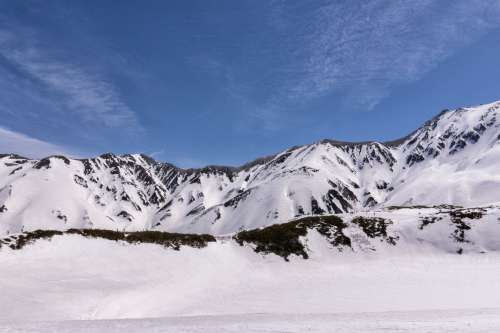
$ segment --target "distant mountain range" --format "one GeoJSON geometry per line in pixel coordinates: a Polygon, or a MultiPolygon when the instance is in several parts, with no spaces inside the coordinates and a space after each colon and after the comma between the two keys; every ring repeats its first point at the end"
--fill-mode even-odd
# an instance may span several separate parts
{"type": "Polygon", "coordinates": [[[294,147],[275,155],[259,159],[239,167],[209,166],[198,169],[182,169],[168,163],[159,162],[145,155],[122,155],[105,154],[92,159],[73,159],[62,156],[54,156],[35,160],[12,154],[0,155],[0,235],[38,229],[96,228],[118,230],[154,230],[223,235],[288,221],[293,218],[306,215],[339,214],[375,210],[391,206],[420,206],[459,205],[465,207],[484,206],[500,202],[500,101],[475,107],[446,110],[403,139],[390,142],[363,142],[355,143],[327,140],[307,145],[294,147]]]}

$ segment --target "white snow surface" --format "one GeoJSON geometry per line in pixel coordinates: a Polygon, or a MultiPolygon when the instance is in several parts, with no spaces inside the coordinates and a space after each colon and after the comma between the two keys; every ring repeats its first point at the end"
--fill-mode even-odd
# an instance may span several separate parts
{"type": "Polygon", "coordinates": [[[57,156],[32,161],[16,155],[0,155],[0,322],[0,332],[381,332],[500,332],[500,155],[499,102],[489,104],[444,112],[401,141],[389,143],[343,143],[328,140],[291,149],[237,168],[214,167],[186,170],[139,155],[103,155],[94,159],[80,160],[57,156]],[[239,231],[286,222],[301,215],[335,213],[348,225],[343,231],[353,246],[334,246],[317,231],[312,230],[300,240],[306,247],[309,260],[292,255],[289,262],[273,254],[257,254],[250,243],[241,246],[229,236],[239,231]],[[48,240],[39,240],[19,250],[10,249],[6,240],[21,232],[39,229],[65,230],[69,228],[100,228],[116,230],[156,230],[192,233],[209,233],[219,237],[204,248],[183,247],[178,251],[151,244],[129,244],[65,234],[48,240]],[[352,220],[357,216],[386,218],[387,236],[372,237],[352,220]],[[441,204],[465,206],[462,210],[441,204]]]}
{"type": "Polygon", "coordinates": [[[410,333],[485,333],[498,332],[500,328],[500,309],[481,309],[474,310],[423,311],[401,312],[338,314],[261,314],[214,316],[198,316],[124,320],[74,321],[0,324],[0,332],[16,333],[31,332],[59,332],[63,333],[94,332],[112,333],[117,332],[140,333],[144,332],[201,333],[215,333],[226,332],[243,333],[247,332],[258,333],[284,332],[291,333],[317,332],[368,333],[405,332],[410,333]]]}
{"type": "Polygon", "coordinates": [[[166,163],[157,162],[143,155],[117,156],[110,154],[91,159],[81,160],[52,157],[40,160],[30,160],[14,155],[0,156],[0,235],[38,229],[99,228],[118,230],[141,230],[148,229],[192,233],[207,233],[219,235],[285,222],[299,215],[358,212],[394,205],[425,205],[454,204],[468,207],[500,203],[500,140],[499,102],[489,104],[447,111],[436,117],[407,137],[397,142],[387,143],[370,142],[362,143],[345,143],[327,140],[309,145],[295,147],[271,157],[255,161],[239,168],[217,167],[183,170],[166,163]]]}
{"type": "Polygon", "coordinates": [[[337,252],[317,233],[310,233],[306,240],[311,258],[307,260],[292,256],[289,263],[272,254],[264,256],[257,254],[248,246],[240,246],[229,240],[212,243],[202,250],[186,247],[176,251],[156,245],[130,245],[99,239],[87,239],[74,235],[56,236],[51,241],[41,240],[20,250],[1,249],[0,258],[0,332],[86,332],[144,331],[193,332],[305,332],[331,332],[334,328],[344,332],[385,332],[389,330],[416,332],[495,332],[500,326],[500,256],[499,252],[459,254],[442,252],[431,246],[387,246],[385,251],[337,252]]]}

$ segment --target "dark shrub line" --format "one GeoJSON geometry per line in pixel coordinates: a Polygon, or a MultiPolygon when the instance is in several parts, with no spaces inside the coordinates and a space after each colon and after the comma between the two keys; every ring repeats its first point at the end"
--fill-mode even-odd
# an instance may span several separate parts
{"type": "Polygon", "coordinates": [[[388,206],[384,208],[390,211],[402,209],[460,209],[464,208],[461,206],[446,204],[441,204],[439,205],[428,206],[426,205],[417,205],[397,206],[388,206]]]}
{"type": "Polygon", "coordinates": [[[0,248],[2,243],[8,246],[12,249],[21,249],[26,245],[40,239],[50,239],[55,235],[73,234],[88,238],[96,238],[114,241],[122,241],[133,244],[146,243],[156,244],[171,248],[178,251],[182,245],[198,248],[206,247],[209,242],[215,242],[216,240],[213,236],[205,234],[183,234],[154,231],[121,232],[112,230],[96,229],[70,229],[65,231],[49,230],[38,230],[10,236],[0,241],[0,248]]]}
{"type": "Polygon", "coordinates": [[[265,228],[239,232],[233,238],[238,244],[242,246],[246,243],[255,244],[254,252],[266,254],[273,253],[284,258],[287,262],[289,256],[293,254],[301,256],[305,259],[309,257],[303,244],[301,243],[299,238],[307,235],[308,230],[314,229],[327,238],[333,246],[337,247],[342,251],[342,246],[351,247],[351,240],[342,231],[348,226],[338,216],[313,216],[302,218],[288,223],[272,225],[265,228]]]}
{"type": "Polygon", "coordinates": [[[37,240],[42,239],[50,239],[56,235],[62,235],[63,233],[62,231],[50,230],[34,230],[36,231],[28,232],[15,236],[11,236],[6,239],[2,240],[4,244],[8,244],[11,249],[17,250],[22,248],[26,245],[32,243],[37,240]]]}

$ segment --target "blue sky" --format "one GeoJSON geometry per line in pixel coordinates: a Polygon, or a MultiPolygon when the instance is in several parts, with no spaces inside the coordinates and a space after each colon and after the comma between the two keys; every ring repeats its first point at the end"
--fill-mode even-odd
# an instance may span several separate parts
{"type": "Polygon", "coordinates": [[[443,109],[485,103],[500,99],[500,0],[324,1],[176,0],[166,1],[0,1],[0,150],[36,157],[58,153],[84,157],[106,152],[125,153],[142,152],[184,167],[218,164],[235,165],[297,145],[328,138],[351,141],[396,139],[407,134],[443,109]]]}

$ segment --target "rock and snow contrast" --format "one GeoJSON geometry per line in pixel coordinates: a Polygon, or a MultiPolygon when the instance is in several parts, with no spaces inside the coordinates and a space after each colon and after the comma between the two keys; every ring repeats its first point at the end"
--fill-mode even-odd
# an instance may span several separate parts
{"type": "Polygon", "coordinates": [[[181,169],[143,155],[104,155],[89,159],[73,159],[60,155],[34,160],[11,154],[0,155],[0,331],[16,332],[55,331],[143,331],[202,332],[234,332],[305,331],[382,332],[401,329],[416,332],[470,332],[500,331],[500,171],[500,102],[475,107],[446,110],[403,139],[390,142],[351,143],[328,140],[294,148],[238,167],[209,166],[201,169],[181,169]]]}
{"type": "Polygon", "coordinates": [[[0,234],[38,229],[97,228],[117,230],[155,230],[191,233],[207,233],[220,235],[284,222],[299,216],[314,214],[336,214],[370,210],[381,207],[449,204],[468,207],[494,204],[500,201],[498,168],[500,164],[500,101],[482,106],[445,111],[405,138],[391,142],[347,143],[327,140],[304,146],[294,147],[270,157],[259,159],[237,168],[210,166],[200,169],[181,169],[167,163],[158,162],[144,155],[116,156],[108,153],[96,158],[79,160],[56,156],[33,160],[14,155],[2,155],[0,159],[0,234]]]}

